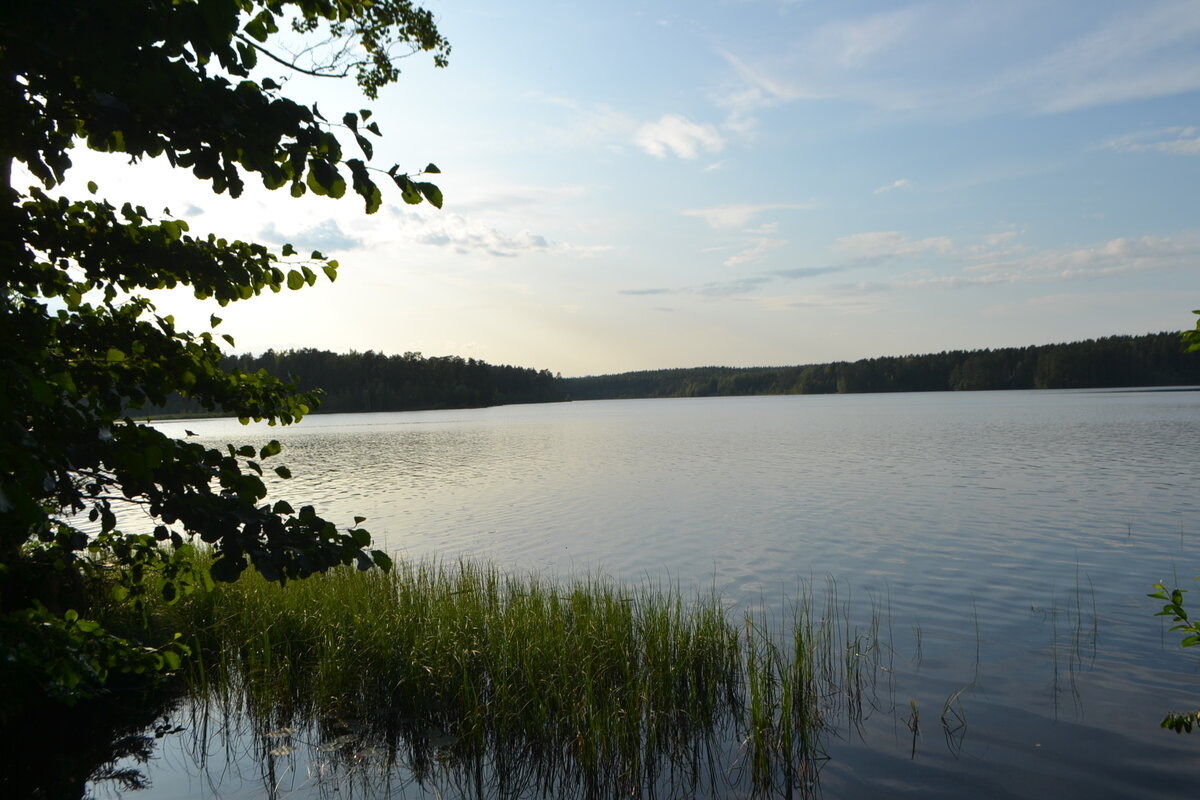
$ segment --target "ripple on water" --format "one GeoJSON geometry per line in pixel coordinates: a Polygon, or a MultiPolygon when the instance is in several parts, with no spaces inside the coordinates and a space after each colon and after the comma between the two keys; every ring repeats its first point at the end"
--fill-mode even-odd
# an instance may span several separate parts
{"type": "Polygon", "coordinates": [[[777,614],[811,588],[819,599],[830,576],[855,626],[882,619],[891,644],[888,702],[907,709],[910,698],[923,710],[918,758],[910,759],[908,731],[893,713],[879,713],[861,741],[852,735],[835,743],[824,776],[828,796],[1110,796],[1155,787],[1168,797],[1196,778],[1195,760],[1155,727],[1164,710],[1195,695],[1194,664],[1160,628],[1144,595],[1152,582],[1200,572],[1200,520],[1195,489],[1195,454],[1200,451],[1200,393],[994,392],[990,393],[596,402],[447,412],[313,416],[294,429],[243,428],[222,419],[186,422],[208,442],[280,439],[295,479],[272,490],[314,504],[335,520],[363,514],[378,543],[416,558],[479,557],[520,573],[610,575],[616,580],[678,582],[682,587],[717,588],[734,610],[777,614]],[[965,740],[958,749],[944,740],[939,718],[954,695],[967,715],[965,740]]]}

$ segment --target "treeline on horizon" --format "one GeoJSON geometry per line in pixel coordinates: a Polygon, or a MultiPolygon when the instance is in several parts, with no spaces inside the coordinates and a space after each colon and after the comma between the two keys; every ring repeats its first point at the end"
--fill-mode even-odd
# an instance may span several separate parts
{"type": "Polygon", "coordinates": [[[645,371],[563,379],[569,399],[576,400],[781,394],[809,394],[1031,389],[1110,388],[1146,386],[1200,385],[1200,352],[1188,353],[1178,331],[1136,336],[1114,336],[1072,343],[873,358],[855,361],[780,367],[703,367],[645,371]]]}
{"type": "MultiPolygon", "coordinates": [[[[1188,353],[1177,331],[1137,336],[1114,336],[1072,343],[872,358],[855,361],[778,367],[704,367],[667,369],[571,378],[558,377],[547,370],[501,365],[453,356],[427,357],[414,352],[390,356],[372,351],[340,354],[315,348],[226,356],[223,367],[252,373],[262,370],[277,377],[296,380],[301,391],[322,390],[321,412],[377,412],[479,407],[498,405],[586,400],[751,395],[1092,388],[1185,385],[1200,385],[1200,352],[1188,353]]],[[[202,414],[203,408],[177,396],[163,406],[144,410],[153,415],[202,414]]]]}
{"type": "MultiPolygon", "coordinates": [[[[481,407],[510,404],[555,402],[567,400],[561,379],[544,370],[493,364],[455,356],[427,357],[415,352],[389,356],[372,351],[341,354],[314,348],[227,356],[222,361],[223,369],[255,373],[261,370],[283,379],[294,379],[301,391],[322,390],[319,412],[378,412],[481,407]]],[[[176,396],[160,407],[144,410],[154,415],[203,414],[203,409],[195,402],[176,396]]]]}

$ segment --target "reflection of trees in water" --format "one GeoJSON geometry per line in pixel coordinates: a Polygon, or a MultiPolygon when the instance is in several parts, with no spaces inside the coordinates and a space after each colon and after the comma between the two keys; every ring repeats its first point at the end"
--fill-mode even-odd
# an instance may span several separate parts
{"type": "Polygon", "coordinates": [[[161,738],[183,731],[170,719],[178,700],[166,691],[116,690],[105,698],[70,707],[47,705],[32,709],[12,720],[0,732],[0,739],[5,743],[0,760],[0,798],[78,798],[109,795],[146,788],[149,784],[146,767],[161,738]]]}

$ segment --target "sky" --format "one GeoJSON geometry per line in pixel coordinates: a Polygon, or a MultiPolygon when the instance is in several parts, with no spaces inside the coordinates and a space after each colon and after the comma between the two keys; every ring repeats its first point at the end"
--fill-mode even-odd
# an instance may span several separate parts
{"type": "Polygon", "coordinates": [[[216,308],[175,292],[156,296],[159,309],[200,330],[215,311],[242,353],[302,347],[468,357],[577,375],[689,366],[802,364],[947,350],[1031,345],[1192,327],[1200,295],[1200,7],[1198,0],[1030,1],[694,0],[690,2],[567,2],[458,0],[428,4],[454,49],[444,70],[419,53],[404,60],[399,81],[368,102],[351,82],[292,78],[285,91],[337,120],[345,110],[372,107],[383,133],[373,164],[413,171],[436,162],[445,208],[407,206],[385,187],[385,208],[368,217],[356,195],[334,201],[251,188],[236,202],[156,160],[131,166],[110,156],[78,153],[68,191],[94,178],[105,198],[171,208],[193,231],[324,251],[342,264],[337,282],[216,308]]]}

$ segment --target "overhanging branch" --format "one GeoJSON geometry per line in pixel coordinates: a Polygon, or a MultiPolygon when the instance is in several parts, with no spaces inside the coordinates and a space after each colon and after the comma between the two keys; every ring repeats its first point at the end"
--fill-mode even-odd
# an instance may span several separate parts
{"type": "Polygon", "coordinates": [[[329,72],[304,68],[275,54],[258,43],[242,34],[238,33],[234,38],[254,48],[259,52],[278,63],[294,71],[311,76],[326,78],[343,78],[349,76],[349,69],[345,69],[339,72],[329,72]]]}

